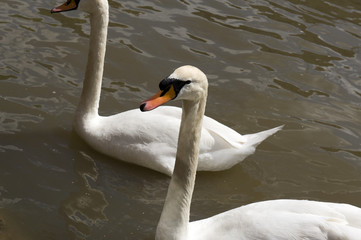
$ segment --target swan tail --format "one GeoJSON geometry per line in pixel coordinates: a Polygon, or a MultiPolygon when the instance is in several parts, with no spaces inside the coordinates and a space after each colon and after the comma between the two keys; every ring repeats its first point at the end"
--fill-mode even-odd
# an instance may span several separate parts
{"type": "Polygon", "coordinates": [[[283,125],[257,133],[244,135],[245,138],[247,139],[245,143],[254,147],[256,147],[263,141],[270,136],[281,130],[284,126],[285,125],[283,125]]]}

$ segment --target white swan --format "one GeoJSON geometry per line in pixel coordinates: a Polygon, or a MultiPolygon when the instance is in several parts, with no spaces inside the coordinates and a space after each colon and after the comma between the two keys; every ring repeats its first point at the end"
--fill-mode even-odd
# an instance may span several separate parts
{"type": "Polygon", "coordinates": [[[197,68],[190,66],[184,66],[177,69],[167,78],[160,83],[160,92],[152,98],[142,103],[140,107],[142,111],[148,111],[171,99],[178,99],[183,101],[183,110],[174,172],[170,182],[167,195],[156,233],[156,239],[161,240],[207,240],[218,239],[261,240],[361,240],[361,209],[351,205],[302,200],[274,200],[254,203],[219,214],[209,218],[189,223],[190,204],[194,187],[202,127],[202,119],[205,109],[208,83],[205,75],[197,68]]]}
{"type": "MultiPolygon", "coordinates": [[[[181,114],[181,109],[176,107],[162,107],[154,111],[144,114],[136,109],[109,116],[99,116],[98,111],[102,80],[109,16],[107,0],[69,0],[62,5],[51,10],[53,13],[72,10],[78,8],[90,13],[91,30],[89,52],[82,92],[75,116],[74,127],[76,131],[91,147],[102,153],[127,162],[137,164],[169,175],[173,172],[181,114]]],[[[224,125],[206,116],[203,123],[198,171],[218,171],[230,168],[255,151],[256,146],[269,136],[282,128],[278,127],[258,133],[243,136],[224,125]]]]}

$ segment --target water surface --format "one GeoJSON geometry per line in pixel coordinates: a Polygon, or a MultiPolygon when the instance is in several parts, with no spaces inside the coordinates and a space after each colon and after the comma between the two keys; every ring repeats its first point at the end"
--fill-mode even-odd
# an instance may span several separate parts
{"type": "MultiPolygon", "coordinates": [[[[198,174],[191,212],[191,220],[201,219],[244,204],[269,199],[285,198],[308,199],[349,203],[361,207],[361,104],[361,4],[357,1],[258,0],[248,1],[111,1],[109,32],[100,110],[101,114],[108,115],[138,107],[139,103],[156,91],[160,80],[181,65],[190,64],[197,66],[207,74],[210,84],[206,114],[244,134],[263,130],[284,124],[286,128],[258,147],[257,152],[235,167],[223,172],[198,174]]],[[[168,177],[153,171],[118,161],[92,150],[72,131],[72,123],[81,88],[88,48],[89,18],[87,14],[76,11],[51,15],[49,9],[62,3],[58,1],[45,1],[5,0],[2,5],[0,24],[1,59],[0,64],[0,239],[153,239],[169,181],[168,177]]]]}

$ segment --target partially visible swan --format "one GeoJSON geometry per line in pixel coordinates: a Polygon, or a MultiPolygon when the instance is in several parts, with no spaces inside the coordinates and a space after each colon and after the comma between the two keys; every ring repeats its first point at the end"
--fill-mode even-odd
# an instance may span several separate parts
{"type": "MultiPolygon", "coordinates": [[[[159,108],[155,111],[142,115],[138,108],[110,116],[99,116],[98,111],[103,73],[109,15],[107,0],[69,0],[62,5],[51,10],[53,13],[79,9],[90,13],[91,28],[88,58],[82,92],[75,116],[74,127],[77,133],[92,147],[102,153],[127,162],[137,164],[169,175],[173,172],[181,114],[181,109],[176,107],[165,107],[159,108]]],[[[205,117],[202,132],[199,163],[198,170],[205,171],[218,171],[230,168],[255,151],[256,145],[282,128],[278,127],[258,133],[243,136],[224,125],[210,118],[205,117]]]]}
{"type": "Polygon", "coordinates": [[[152,110],[161,104],[172,99],[183,100],[183,109],[175,167],[169,186],[167,195],[156,232],[156,240],[220,240],[229,240],[233,239],[244,240],[361,240],[361,209],[351,205],[303,200],[273,200],[249,204],[214,216],[209,218],[189,223],[190,205],[194,187],[202,127],[202,120],[205,109],[208,83],[205,74],[193,66],[184,66],[177,69],[167,78],[160,82],[161,91],[153,97],[141,104],[140,109],[144,111],[152,110]]]}

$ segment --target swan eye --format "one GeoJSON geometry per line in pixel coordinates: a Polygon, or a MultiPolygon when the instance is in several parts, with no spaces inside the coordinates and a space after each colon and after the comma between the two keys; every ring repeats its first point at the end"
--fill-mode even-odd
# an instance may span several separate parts
{"type": "Polygon", "coordinates": [[[186,81],[173,78],[164,78],[159,84],[159,89],[161,90],[165,90],[165,89],[170,87],[170,85],[173,85],[175,90],[176,91],[181,89],[184,85],[189,84],[192,82],[189,80],[186,81]]]}
{"type": "Polygon", "coordinates": [[[181,81],[180,80],[179,85],[173,85],[176,87],[174,88],[178,90],[178,92],[184,87],[192,82],[193,81],[188,80],[186,81],[181,81]]]}

